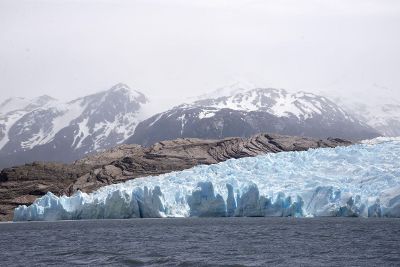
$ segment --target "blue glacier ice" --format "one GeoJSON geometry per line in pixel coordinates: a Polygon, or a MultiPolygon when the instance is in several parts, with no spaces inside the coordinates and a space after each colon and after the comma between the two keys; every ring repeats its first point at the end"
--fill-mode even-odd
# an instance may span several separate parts
{"type": "Polygon", "coordinates": [[[138,178],[124,183],[104,187],[90,194],[79,192],[70,197],[64,196],[58,197],[50,192],[37,200],[30,206],[20,206],[15,209],[14,221],[35,220],[60,220],[149,217],[230,216],[287,216],[304,217],[327,216],[382,217],[400,217],[400,138],[379,138],[347,147],[312,149],[302,152],[285,152],[232,160],[210,166],[199,166],[186,170],[153,177],[138,178]]]}

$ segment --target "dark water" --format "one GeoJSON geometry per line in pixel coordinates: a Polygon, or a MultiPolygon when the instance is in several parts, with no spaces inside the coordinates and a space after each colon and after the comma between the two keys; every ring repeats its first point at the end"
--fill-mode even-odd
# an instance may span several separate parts
{"type": "Polygon", "coordinates": [[[159,265],[182,266],[263,266],[288,265],[319,266],[323,265],[336,266],[400,266],[400,219],[367,219],[333,218],[311,219],[276,218],[219,218],[197,219],[149,219],[49,222],[21,223],[8,223],[0,224],[0,266],[69,265],[81,265],[88,266],[111,265],[118,266],[125,265],[138,266],[159,265]]]}

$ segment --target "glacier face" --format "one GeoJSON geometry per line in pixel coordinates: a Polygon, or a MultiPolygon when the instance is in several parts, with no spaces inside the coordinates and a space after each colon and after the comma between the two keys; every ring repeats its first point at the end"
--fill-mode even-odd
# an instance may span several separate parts
{"type": "Polygon", "coordinates": [[[285,152],[227,161],[222,163],[206,166],[199,166],[186,170],[153,177],[138,178],[121,184],[111,185],[89,194],[79,192],[70,197],[64,196],[58,197],[50,193],[38,199],[30,206],[21,206],[15,209],[14,221],[33,220],[95,219],[110,218],[216,216],[294,216],[298,217],[329,216],[392,217],[400,217],[400,138],[381,138],[347,147],[313,149],[302,152],[285,152]]]}

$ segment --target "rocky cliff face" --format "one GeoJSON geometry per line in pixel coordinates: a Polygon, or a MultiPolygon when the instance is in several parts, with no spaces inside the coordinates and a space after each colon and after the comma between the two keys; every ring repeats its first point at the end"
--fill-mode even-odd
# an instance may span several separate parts
{"type": "Polygon", "coordinates": [[[238,91],[232,95],[199,100],[189,104],[184,104],[153,116],[137,125],[134,135],[125,142],[146,145],[150,145],[159,141],[180,138],[201,138],[216,139],[234,136],[247,137],[258,133],[265,132],[297,136],[307,136],[317,138],[326,138],[332,136],[353,140],[367,139],[379,136],[378,132],[344,111],[343,109],[327,98],[306,92],[290,93],[282,89],[257,88],[247,91],[238,91]]]}
{"type": "Polygon", "coordinates": [[[30,204],[38,197],[43,195],[49,191],[59,195],[65,194],[69,195],[79,190],[86,192],[90,192],[106,185],[122,182],[139,177],[161,174],[186,169],[201,164],[212,164],[224,161],[228,159],[254,156],[266,153],[274,153],[284,151],[298,151],[321,147],[331,147],[348,145],[352,143],[341,139],[333,139],[321,140],[309,138],[262,134],[248,138],[228,138],[220,140],[182,139],[157,143],[150,147],[144,147],[137,145],[124,145],[90,156],[86,157],[71,164],[45,163],[34,163],[16,167],[3,169],[0,174],[0,220],[11,220],[14,207],[23,204],[30,204]]]}

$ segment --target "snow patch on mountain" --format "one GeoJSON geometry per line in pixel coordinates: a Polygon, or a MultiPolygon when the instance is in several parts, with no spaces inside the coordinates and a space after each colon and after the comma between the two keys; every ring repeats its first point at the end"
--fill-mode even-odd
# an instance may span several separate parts
{"type": "MultiPolygon", "coordinates": [[[[57,103],[57,106],[50,107],[52,108],[54,113],[60,114],[52,120],[52,124],[51,131],[43,138],[39,144],[45,144],[53,140],[55,136],[58,132],[80,116],[86,107],[81,101],[73,101],[68,103],[57,103]]],[[[30,147],[32,148],[34,146],[34,145],[30,147]]]]}
{"type": "Polygon", "coordinates": [[[199,119],[210,118],[214,116],[215,116],[216,113],[214,111],[206,110],[202,110],[199,114],[199,116],[198,114],[199,119]]]}
{"type": "MultiPolygon", "coordinates": [[[[301,120],[305,120],[313,117],[316,115],[321,115],[328,110],[340,114],[345,118],[354,121],[354,118],[348,114],[341,108],[326,98],[311,93],[303,92],[290,93],[284,89],[262,88],[255,88],[237,93],[229,96],[225,96],[214,99],[205,99],[196,101],[191,104],[187,104],[188,107],[208,107],[201,114],[200,118],[204,118],[204,115],[209,113],[210,108],[213,108],[217,110],[226,109],[249,112],[254,111],[265,111],[277,117],[289,117],[293,116],[301,120]]],[[[186,107],[183,105],[179,106],[180,107],[186,107]]]]}

